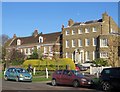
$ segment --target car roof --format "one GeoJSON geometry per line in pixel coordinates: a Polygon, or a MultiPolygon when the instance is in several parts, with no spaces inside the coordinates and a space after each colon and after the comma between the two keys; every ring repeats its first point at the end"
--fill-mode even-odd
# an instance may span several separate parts
{"type": "Polygon", "coordinates": [[[120,69],[120,67],[114,67],[110,68],[104,68],[103,70],[115,69],[120,69]]]}

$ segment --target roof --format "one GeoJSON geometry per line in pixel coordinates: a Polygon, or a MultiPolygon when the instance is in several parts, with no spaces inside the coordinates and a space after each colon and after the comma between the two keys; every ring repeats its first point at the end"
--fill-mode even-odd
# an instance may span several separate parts
{"type": "Polygon", "coordinates": [[[14,40],[10,45],[10,46],[14,46],[17,45],[17,40],[20,39],[21,41],[21,45],[28,44],[32,44],[39,43],[39,37],[42,36],[43,38],[43,43],[47,43],[56,42],[57,38],[60,36],[61,32],[56,32],[54,33],[42,34],[38,34],[35,38],[34,36],[22,37],[18,37],[14,39],[14,40]]]}
{"type": "Polygon", "coordinates": [[[77,22],[72,25],[73,26],[77,26],[87,24],[95,23],[102,22],[102,19],[98,19],[100,20],[94,20],[83,22],[77,22]]]}

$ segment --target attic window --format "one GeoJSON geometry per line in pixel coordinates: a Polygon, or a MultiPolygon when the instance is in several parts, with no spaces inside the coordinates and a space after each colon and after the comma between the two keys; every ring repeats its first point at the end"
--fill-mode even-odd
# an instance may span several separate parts
{"type": "Polygon", "coordinates": [[[39,38],[39,43],[43,43],[43,37],[41,35],[39,38]]]}
{"type": "Polygon", "coordinates": [[[19,38],[17,41],[17,45],[21,45],[21,40],[19,38]]]}

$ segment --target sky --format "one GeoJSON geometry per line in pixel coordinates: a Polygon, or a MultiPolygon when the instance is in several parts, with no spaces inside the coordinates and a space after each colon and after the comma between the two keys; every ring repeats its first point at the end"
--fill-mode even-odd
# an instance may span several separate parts
{"type": "Polygon", "coordinates": [[[56,32],[60,32],[61,30],[62,24],[64,24],[66,28],[69,19],[73,19],[75,23],[76,22],[82,22],[99,19],[102,18],[102,13],[107,12],[115,21],[118,25],[118,3],[116,2],[3,2],[2,5],[2,34],[7,34],[11,39],[15,33],[16,34],[18,38],[19,37],[31,36],[35,29],[38,29],[39,34],[41,32],[45,34],[48,33],[56,32]]]}

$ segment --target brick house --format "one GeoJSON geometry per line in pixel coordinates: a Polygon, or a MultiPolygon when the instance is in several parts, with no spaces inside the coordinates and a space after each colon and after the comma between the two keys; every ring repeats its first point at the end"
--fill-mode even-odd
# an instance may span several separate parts
{"type": "Polygon", "coordinates": [[[14,34],[13,38],[9,40],[9,43],[6,49],[8,54],[9,54],[10,51],[14,49],[19,51],[28,57],[29,56],[33,53],[34,49],[37,48],[37,50],[38,54],[42,52],[42,55],[45,57],[49,58],[53,58],[55,53],[57,57],[58,57],[62,56],[60,54],[61,46],[60,42],[61,44],[61,38],[60,40],[61,34],[61,32],[50,33],[46,34],[41,34],[43,33],[38,34],[38,30],[35,30],[32,36],[26,37],[18,37],[14,34]]]}
{"type": "Polygon", "coordinates": [[[102,58],[107,59],[109,60],[109,64],[113,60],[116,62],[115,65],[118,65],[118,46],[116,46],[116,44],[118,41],[116,33],[118,33],[118,27],[117,25],[111,17],[106,13],[106,12],[102,14],[102,18],[97,20],[88,21],[84,22],[74,22],[71,18],[68,22],[68,26],[66,27],[62,26],[63,42],[63,47],[62,45],[63,51],[63,57],[70,58],[76,63],[84,63],[86,61],[91,61],[97,58],[102,58]],[[115,58],[117,59],[115,61],[114,58],[115,58]],[[114,38],[115,40],[112,39],[114,38]],[[111,49],[112,47],[112,51],[111,49]],[[114,57],[115,55],[116,57],[114,57]],[[110,60],[111,58],[111,61],[110,60]]]}
{"type": "Polygon", "coordinates": [[[97,58],[103,58],[109,61],[109,63],[112,63],[112,61],[115,61],[115,66],[117,66],[119,62],[118,62],[120,59],[120,42],[119,45],[119,49],[118,46],[118,34],[118,26],[114,21],[111,16],[109,16],[106,12],[102,14],[102,18],[101,19],[83,22],[74,22],[71,18],[68,22],[68,26],[66,27],[65,28],[63,24],[60,32],[45,34],[38,34],[38,32],[39,31],[35,30],[32,36],[26,37],[16,37],[16,35],[12,36],[14,37],[8,41],[9,43],[6,49],[7,49],[8,54],[13,48],[22,52],[27,56],[31,55],[33,53],[34,47],[36,47],[38,51],[42,51],[43,56],[50,58],[53,58],[54,56],[66,58],[70,58],[76,63],[83,63],[86,61],[91,61],[97,58]]]}

